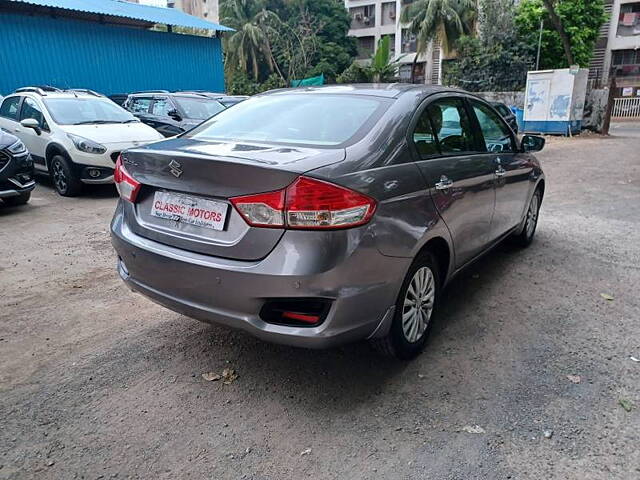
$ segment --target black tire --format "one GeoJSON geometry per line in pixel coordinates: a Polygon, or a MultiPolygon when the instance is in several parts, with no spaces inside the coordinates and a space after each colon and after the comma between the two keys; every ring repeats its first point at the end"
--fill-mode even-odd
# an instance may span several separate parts
{"type": "Polygon", "coordinates": [[[512,239],[515,244],[523,248],[528,247],[533,241],[539,217],[539,212],[542,200],[542,189],[537,188],[530,201],[529,206],[525,215],[521,232],[513,236],[512,239]]]}
{"type": "Polygon", "coordinates": [[[382,354],[404,360],[413,359],[423,351],[432,327],[438,306],[441,289],[441,281],[437,263],[433,255],[429,252],[424,252],[417,257],[409,269],[401,287],[396,303],[394,316],[389,333],[385,337],[371,340],[371,344],[375,350],[382,354]],[[410,305],[405,313],[405,299],[410,300],[407,294],[418,271],[424,268],[428,269],[432,276],[433,282],[433,297],[431,311],[428,316],[424,330],[419,329],[416,333],[418,338],[410,338],[403,325],[403,314],[407,313],[411,309],[410,305]]]}
{"type": "Polygon", "coordinates": [[[32,192],[27,192],[19,194],[21,195],[9,197],[2,199],[6,206],[18,206],[26,204],[29,200],[32,192]]]}
{"type": "Polygon", "coordinates": [[[71,162],[65,157],[59,154],[53,156],[49,162],[49,170],[54,187],[61,196],[72,197],[77,196],[81,191],[83,185],[78,176],[71,162]]]}

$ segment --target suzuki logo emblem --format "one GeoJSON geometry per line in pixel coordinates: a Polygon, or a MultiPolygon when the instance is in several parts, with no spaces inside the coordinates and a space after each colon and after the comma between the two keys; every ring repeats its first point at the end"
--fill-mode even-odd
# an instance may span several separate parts
{"type": "Polygon", "coordinates": [[[171,160],[171,161],[168,165],[171,174],[175,176],[177,178],[179,178],[183,173],[182,165],[178,162],[175,160],[171,160]]]}

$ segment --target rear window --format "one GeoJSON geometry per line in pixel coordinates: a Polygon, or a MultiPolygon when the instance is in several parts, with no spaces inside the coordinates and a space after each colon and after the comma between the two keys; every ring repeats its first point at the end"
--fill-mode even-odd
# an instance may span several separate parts
{"type": "Polygon", "coordinates": [[[390,101],[382,98],[365,96],[310,94],[279,94],[254,97],[225,110],[184,136],[191,138],[210,140],[230,140],[325,146],[337,146],[347,143],[373,125],[383,113],[390,101]]]}

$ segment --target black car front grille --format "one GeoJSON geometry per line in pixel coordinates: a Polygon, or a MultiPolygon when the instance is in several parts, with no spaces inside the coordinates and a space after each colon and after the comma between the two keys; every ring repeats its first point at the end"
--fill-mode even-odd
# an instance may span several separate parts
{"type": "Polygon", "coordinates": [[[10,156],[5,152],[0,151],[0,170],[1,170],[10,162],[11,158],[11,156],[10,156]]]}
{"type": "Polygon", "coordinates": [[[110,156],[112,160],[114,163],[115,164],[121,152],[112,152],[110,156]]]}

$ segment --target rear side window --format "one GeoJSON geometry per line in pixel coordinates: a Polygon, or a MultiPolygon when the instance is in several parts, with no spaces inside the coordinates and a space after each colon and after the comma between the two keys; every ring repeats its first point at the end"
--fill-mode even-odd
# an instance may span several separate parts
{"type": "Polygon", "coordinates": [[[171,102],[165,97],[161,98],[155,98],[151,112],[151,113],[158,116],[168,116],[168,112],[173,109],[171,102]]]}
{"type": "Polygon", "coordinates": [[[133,98],[129,104],[129,110],[134,113],[149,113],[149,108],[151,104],[152,98],[135,97],[137,98],[133,98]]]}
{"type": "Polygon", "coordinates": [[[500,117],[486,105],[472,100],[471,103],[482,133],[487,152],[515,152],[514,144],[510,130],[500,117]]]}
{"type": "Polygon", "coordinates": [[[418,120],[413,135],[413,140],[418,152],[421,157],[426,157],[435,155],[439,153],[436,138],[434,134],[431,122],[429,118],[428,109],[425,109],[418,120]]]}
{"type": "Polygon", "coordinates": [[[433,132],[435,134],[441,153],[450,155],[453,154],[473,152],[478,150],[476,146],[470,120],[464,105],[463,100],[456,98],[449,98],[447,99],[437,100],[428,106],[426,111],[431,121],[433,132]]]}
{"type": "Polygon", "coordinates": [[[19,96],[5,98],[0,107],[0,116],[16,120],[18,119],[18,109],[21,97],[19,96]]]}

